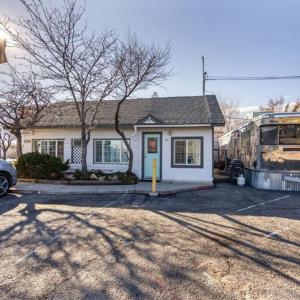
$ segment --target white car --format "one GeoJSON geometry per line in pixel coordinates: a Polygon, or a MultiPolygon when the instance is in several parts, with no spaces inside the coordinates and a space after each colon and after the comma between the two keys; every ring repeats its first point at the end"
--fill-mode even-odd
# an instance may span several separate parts
{"type": "Polygon", "coordinates": [[[0,197],[4,196],[9,190],[12,186],[16,185],[17,181],[17,173],[15,167],[8,161],[4,160],[0,160],[0,197]]]}

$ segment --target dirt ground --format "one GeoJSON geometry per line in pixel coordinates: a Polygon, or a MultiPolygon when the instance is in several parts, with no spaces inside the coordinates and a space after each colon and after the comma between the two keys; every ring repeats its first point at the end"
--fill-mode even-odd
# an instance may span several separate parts
{"type": "Polygon", "coordinates": [[[214,190],[188,192],[159,198],[138,195],[111,195],[79,196],[9,195],[0,200],[0,299],[281,299],[300,299],[300,193],[291,193],[259,191],[249,187],[241,188],[220,183],[214,190]]]}

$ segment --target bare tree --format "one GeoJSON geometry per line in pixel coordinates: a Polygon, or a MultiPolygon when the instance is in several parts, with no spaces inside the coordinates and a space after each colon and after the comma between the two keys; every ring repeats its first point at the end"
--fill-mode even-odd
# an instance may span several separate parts
{"type": "Polygon", "coordinates": [[[225,124],[226,132],[228,132],[242,125],[242,124],[246,122],[246,119],[243,115],[241,111],[239,102],[235,100],[231,99],[224,99],[220,101],[220,106],[224,116],[225,120],[225,124]]]}
{"type": "Polygon", "coordinates": [[[287,102],[284,97],[281,97],[277,98],[273,98],[269,99],[266,105],[261,105],[260,108],[261,111],[269,112],[273,113],[280,112],[296,112],[300,111],[300,101],[298,98],[294,103],[292,102],[287,102]]]}
{"type": "Polygon", "coordinates": [[[154,85],[160,85],[170,74],[168,67],[170,60],[170,45],[168,44],[165,48],[161,48],[154,43],[149,45],[139,40],[135,34],[129,33],[126,39],[118,43],[116,59],[116,68],[118,71],[119,79],[117,89],[117,94],[120,100],[119,100],[115,114],[115,129],[124,142],[127,148],[129,156],[128,172],[132,172],[133,156],[133,152],[129,142],[120,125],[120,115],[122,104],[136,92],[147,88],[154,85]]]}
{"type": "Polygon", "coordinates": [[[16,137],[17,143],[17,156],[19,157],[22,153],[22,140],[21,131],[35,125],[43,116],[45,110],[49,103],[50,99],[49,93],[45,91],[32,72],[19,72],[14,68],[10,66],[8,73],[2,74],[3,78],[2,83],[3,88],[0,92],[0,125],[11,132],[16,137]]]}
{"type": "Polygon", "coordinates": [[[297,99],[293,106],[292,110],[290,111],[295,112],[300,112],[300,99],[297,99]]]}
{"type": "Polygon", "coordinates": [[[7,152],[10,147],[12,143],[15,139],[14,135],[13,135],[7,130],[2,128],[1,130],[0,128],[0,148],[2,152],[2,157],[5,161],[7,156],[6,157],[7,152]]]}
{"type": "Polygon", "coordinates": [[[87,172],[87,164],[86,160],[88,143],[89,143],[92,129],[98,124],[97,115],[100,109],[100,104],[103,99],[112,93],[115,88],[117,80],[117,73],[114,67],[115,49],[117,39],[113,31],[106,30],[100,35],[88,33],[86,24],[83,19],[85,8],[77,4],[77,0],[64,0],[62,7],[52,7],[50,1],[46,2],[39,0],[18,0],[24,6],[27,13],[25,17],[12,18],[7,17],[0,23],[17,45],[26,52],[25,60],[34,66],[41,78],[61,95],[72,100],[76,109],[78,121],[81,129],[81,144],[82,150],[81,163],[83,172],[87,172]],[[96,101],[92,104],[90,100],[96,101]]]}
{"type": "Polygon", "coordinates": [[[259,107],[260,111],[268,112],[275,113],[273,112],[278,112],[289,111],[290,107],[289,103],[286,103],[286,100],[283,98],[285,97],[280,97],[276,99],[274,98],[269,99],[266,105],[262,105],[259,107]]]}

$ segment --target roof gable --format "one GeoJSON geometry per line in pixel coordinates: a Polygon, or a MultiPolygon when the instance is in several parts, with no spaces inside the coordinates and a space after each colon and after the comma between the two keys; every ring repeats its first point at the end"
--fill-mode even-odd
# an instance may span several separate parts
{"type": "Polygon", "coordinates": [[[152,114],[150,114],[145,117],[141,119],[137,122],[136,121],[136,125],[152,125],[150,124],[157,125],[161,125],[165,124],[165,123],[151,115],[152,114]]]}

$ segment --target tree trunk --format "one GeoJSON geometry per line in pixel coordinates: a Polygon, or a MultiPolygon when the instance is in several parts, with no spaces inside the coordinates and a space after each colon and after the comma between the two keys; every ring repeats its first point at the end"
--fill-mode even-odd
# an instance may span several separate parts
{"type": "Polygon", "coordinates": [[[2,150],[3,152],[3,160],[7,160],[6,159],[7,150],[2,150]]]}
{"type": "Polygon", "coordinates": [[[16,146],[17,158],[19,158],[22,154],[22,137],[21,132],[20,130],[16,130],[15,134],[16,138],[16,143],[17,141],[16,146]]]}
{"type": "Polygon", "coordinates": [[[82,173],[85,174],[87,173],[87,148],[88,142],[86,138],[86,133],[85,126],[82,126],[81,131],[81,161],[82,173]]]}
{"type": "Polygon", "coordinates": [[[115,113],[115,129],[122,139],[125,144],[128,151],[129,156],[128,158],[129,162],[128,163],[128,167],[127,172],[132,172],[133,162],[133,152],[130,144],[126,138],[125,134],[123,132],[120,128],[119,123],[119,114],[122,102],[121,100],[118,104],[117,109],[115,113]]]}
{"type": "Polygon", "coordinates": [[[122,137],[122,139],[124,142],[128,151],[128,161],[129,159],[128,163],[128,167],[127,172],[132,172],[133,162],[133,151],[127,139],[126,138],[125,134],[121,131],[120,130],[118,131],[117,129],[118,134],[122,137]]]}

